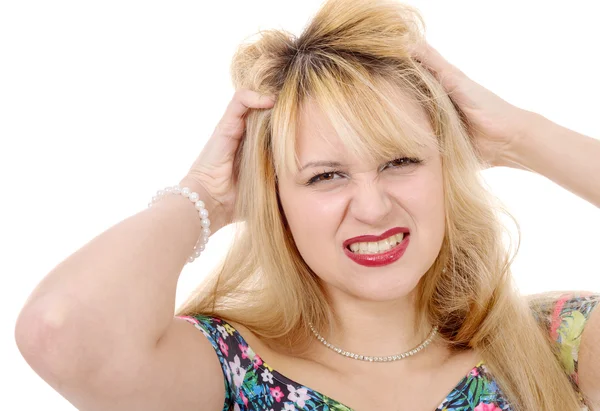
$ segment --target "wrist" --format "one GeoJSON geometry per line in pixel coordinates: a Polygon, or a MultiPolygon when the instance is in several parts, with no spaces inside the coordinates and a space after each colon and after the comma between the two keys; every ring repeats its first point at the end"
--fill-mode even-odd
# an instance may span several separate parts
{"type": "Polygon", "coordinates": [[[190,191],[195,192],[199,195],[199,199],[203,201],[205,205],[205,207],[209,214],[209,219],[211,222],[210,228],[212,233],[214,233],[228,224],[226,220],[224,211],[222,205],[212,197],[206,189],[203,184],[192,178],[185,176],[178,184],[180,188],[188,187],[190,191]]]}
{"type": "Polygon", "coordinates": [[[521,122],[521,126],[518,131],[506,146],[500,157],[500,165],[512,168],[530,170],[530,161],[528,161],[539,147],[540,139],[549,132],[548,129],[553,123],[549,120],[540,114],[535,112],[525,111],[521,122]]]}

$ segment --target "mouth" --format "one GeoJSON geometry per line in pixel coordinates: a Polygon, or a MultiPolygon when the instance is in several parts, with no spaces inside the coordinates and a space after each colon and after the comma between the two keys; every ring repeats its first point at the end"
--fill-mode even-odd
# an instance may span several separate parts
{"type": "Polygon", "coordinates": [[[404,227],[397,227],[387,231],[379,236],[374,236],[370,235],[366,236],[355,237],[344,242],[344,251],[345,255],[355,262],[363,266],[374,267],[382,266],[390,264],[401,258],[409,244],[410,238],[410,233],[408,229],[404,227]]]}
{"type": "Polygon", "coordinates": [[[346,249],[351,252],[357,254],[381,254],[386,252],[401,244],[405,237],[407,237],[411,234],[407,233],[398,233],[383,239],[379,241],[373,242],[355,242],[350,244],[346,246],[346,249]]]}
{"type": "Polygon", "coordinates": [[[366,235],[350,238],[343,243],[343,246],[349,251],[356,254],[377,254],[384,253],[398,245],[404,240],[404,238],[410,235],[410,230],[405,227],[395,227],[379,235],[366,235]]]}

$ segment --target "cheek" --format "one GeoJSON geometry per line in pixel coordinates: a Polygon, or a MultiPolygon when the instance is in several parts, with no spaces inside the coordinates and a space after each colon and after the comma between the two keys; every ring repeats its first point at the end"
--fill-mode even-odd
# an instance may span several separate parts
{"type": "Polygon", "coordinates": [[[428,220],[435,222],[442,216],[444,215],[444,201],[443,190],[440,188],[428,186],[424,190],[422,185],[420,191],[417,195],[410,196],[405,202],[410,212],[421,224],[428,220]]]}
{"type": "Polygon", "coordinates": [[[334,251],[336,234],[344,214],[344,200],[337,195],[320,192],[312,192],[307,190],[300,192],[289,192],[282,199],[282,205],[296,246],[303,260],[316,272],[323,273],[329,270],[329,259],[322,257],[327,254],[331,255],[334,251]]]}
{"type": "Polygon", "coordinates": [[[286,198],[285,202],[282,200],[283,207],[294,238],[300,249],[300,244],[307,243],[313,244],[320,241],[330,240],[335,234],[337,228],[343,215],[344,203],[340,196],[330,195],[326,193],[303,192],[301,193],[294,193],[286,198]]]}
{"type": "Polygon", "coordinates": [[[422,173],[417,176],[398,185],[394,185],[394,195],[402,206],[410,216],[417,230],[423,234],[427,232],[437,235],[444,230],[445,215],[443,182],[440,175],[433,170],[432,172],[422,173]]]}

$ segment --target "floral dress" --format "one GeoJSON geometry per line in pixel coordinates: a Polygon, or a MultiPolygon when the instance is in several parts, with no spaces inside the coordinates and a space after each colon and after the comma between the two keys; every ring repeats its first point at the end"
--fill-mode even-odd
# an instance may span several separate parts
{"type": "MultiPolygon", "coordinates": [[[[205,335],[212,345],[220,361],[224,375],[225,393],[225,402],[223,410],[246,411],[262,410],[269,411],[353,411],[350,407],[292,380],[281,374],[264,362],[259,355],[252,350],[242,336],[229,324],[220,318],[199,315],[178,317],[191,323],[205,335]]],[[[547,310],[535,315],[537,320],[544,324],[560,348],[562,363],[577,390],[577,377],[578,353],[581,334],[585,324],[593,309],[600,301],[600,295],[577,293],[564,294],[547,310]]],[[[480,362],[464,376],[434,411],[504,411],[512,409],[484,362],[480,362]]]]}

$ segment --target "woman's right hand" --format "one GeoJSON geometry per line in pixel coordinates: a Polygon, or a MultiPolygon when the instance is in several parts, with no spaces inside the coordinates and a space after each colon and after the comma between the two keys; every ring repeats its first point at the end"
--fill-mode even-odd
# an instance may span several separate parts
{"type": "Polygon", "coordinates": [[[222,117],[208,141],[184,178],[180,182],[181,187],[187,186],[200,195],[200,199],[205,202],[206,206],[210,213],[209,217],[216,227],[211,227],[213,232],[232,222],[233,213],[237,192],[237,188],[233,176],[233,166],[237,150],[245,130],[245,119],[248,109],[269,109],[273,107],[275,100],[273,96],[265,96],[248,89],[240,89],[235,92],[222,117]]]}

